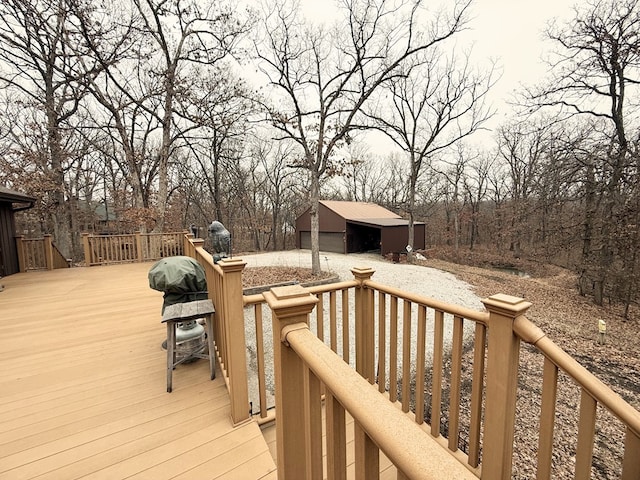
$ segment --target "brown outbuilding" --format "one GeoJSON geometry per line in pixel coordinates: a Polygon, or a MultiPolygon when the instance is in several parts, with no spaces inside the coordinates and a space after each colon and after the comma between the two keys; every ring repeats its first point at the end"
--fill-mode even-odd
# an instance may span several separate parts
{"type": "MultiPolygon", "coordinates": [[[[408,244],[408,220],[374,203],[341,201],[320,201],[319,210],[319,242],[321,251],[340,253],[353,253],[371,251],[380,251],[381,255],[405,252],[408,244]]],[[[311,249],[311,222],[310,208],[296,219],[296,248],[311,249]]],[[[414,239],[413,246],[414,250],[425,249],[425,224],[421,222],[414,222],[414,239]]]]}

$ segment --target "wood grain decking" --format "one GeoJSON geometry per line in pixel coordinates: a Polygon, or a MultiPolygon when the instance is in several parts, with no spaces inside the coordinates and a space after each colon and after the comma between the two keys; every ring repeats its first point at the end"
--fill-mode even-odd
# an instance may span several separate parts
{"type": "Polygon", "coordinates": [[[210,382],[207,360],[178,366],[173,375],[173,393],[166,393],[165,352],[160,346],[167,332],[161,318],[162,294],[148,288],[147,273],[152,263],[22,273],[2,278],[5,289],[0,295],[0,479],[139,479],[276,479],[275,465],[260,429],[253,421],[235,429],[231,423],[228,393],[221,375],[210,382]]]}

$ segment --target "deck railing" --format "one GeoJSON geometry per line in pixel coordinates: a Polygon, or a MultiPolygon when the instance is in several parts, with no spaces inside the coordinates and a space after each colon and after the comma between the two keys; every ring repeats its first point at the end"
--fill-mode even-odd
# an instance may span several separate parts
{"type": "Polygon", "coordinates": [[[95,235],[87,233],[82,234],[85,263],[88,266],[135,262],[151,261],[166,257],[184,254],[184,232],[172,233],[142,233],[138,232],[134,234],[114,235],[95,235]]]}
{"type": "Polygon", "coordinates": [[[477,311],[404,292],[372,281],[373,269],[353,269],[354,280],[295,291],[272,289],[270,293],[241,297],[240,275],[245,263],[238,259],[214,265],[210,255],[188,238],[185,251],[204,263],[218,316],[216,341],[232,396],[239,394],[238,412],[248,403],[248,392],[234,383],[235,374],[247,381],[245,352],[250,349],[255,357],[258,387],[259,421],[276,419],[279,478],[322,478],[322,428],[318,414],[321,392],[325,393],[327,439],[324,443],[329,478],[344,478],[344,410],[355,419],[357,471],[367,472],[362,478],[377,478],[377,464],[380,450],[397,466],[400,478],[438,478],[439,468],[449,464],[439,456],[443,452],[467,473],[481,479],[511,479],[514,433],[519,417],[516,407],[521,341],[532,345],[545,357],[538,436],[537,479],[551,478],[559,371],[564,373],[581,388],[575,468],[575,479],[591,479],[593,446],[596,439],[596,411],[598,406],[619,418],[626,437],[620,464],[620,479],[640,479],[640,413],[558,347],[523,316],[532,304],[514,296],[496,295],[484,300],[486,311],[477,311]],[[416,442],[427,450],[413,452],[413,464],[427,468],[420,476],[399,452],[409,452],[407,445],[416,442]],[[255,328],[256,344],[246,346],[241,308],[244,304],[250,328],[255,328]],[[366,422],[374,407],[377,423],[393,422],[401,428],[386,431],[366,422]],[[358,386],[356,402],[343,382],[354,382],[353,373],[372,388],[358,386]],[[275,416],[268,403],[269,393],[275,394],[275,416]],[[263,321],[267,310],[271,311],[272,322],[263,321]],[[380,401],[391,406],[396,413],[380,405],[380,401]],[[268,384],[271,371],[276,381],[268,384]],[[417,429],[424,438],[415,440],[417,429]],[[342,372],[335,379],[329,372],[342,372]]]}
{"type": "Polygon", "coordinates": [[[70,260],[66,259],[59,250],[52,240],[52,235],[45,235],[41,238],[26,239],[24,236],[16,236],[16,243],[18,255],[19,268],[20,272],[24,272],[32,270],[50,270],[62,268],[69,268],[71,264],[70,260]]]}
{"type": "Polygon", "coordinates": [[[186,254],[197,260],[205,269],[209,294],[215,306],[214,321],[214,337],[219,364],[227,385],[231,399],[231,413],[234,424],[240,424],[250,419],[250,405],[248,393],[245,332],[244,325],[244,315],[242,301],[242,271],[247,264],[240,259],[226,259],[215,263],[211,255],[203,248],[203,239],[193,239],[191,234],[186,234],[184,238],[186,254]]]}

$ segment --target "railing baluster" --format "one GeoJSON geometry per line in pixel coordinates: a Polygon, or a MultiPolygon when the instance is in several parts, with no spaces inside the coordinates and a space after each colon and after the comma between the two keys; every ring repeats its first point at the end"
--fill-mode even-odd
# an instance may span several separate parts
{"type": "Polygon", "coordinates": [[[327,389],[325,400],[326,430],[327,460],[327,480],[346,480],[347,476],[346,471],[346,466],[347,462],[346,455],[346,430],[345,411],[343,407],[327,389]]]}
{"type": "Polygon", "coordinates": [[[398,351],[398,297],[394,296],[391,296],[390,309],[390,323],[389,346],[390,353],[389,370],[389,398],[391,402],[395,402],[397,399],[397,379],[398,359],[397,360],[398,351]]]}
{"type": "Polygon", "coordinates": [[[264,355],[263,320],[263,315],[262,304],[260,302],[254,306],[256,349],[257,360],[258,378],[260,417],[264,419],[267,417],[266,382],[264,355]]]}
{"type": "Polygon", "coordinates": [[[349,289],[342,289],[341,293],[342,301],[342,356],[345,362],[348,364],[350,363],[350,344],[349,337],[350,339],[349,314],[349,289]]]}
{"type": "Polygon", "coordinates": [[[378,388],[381,393],[386,392],[386,310],[386,295],[382,292],[378,291],[378,296],[378,370],[377,374],[378,388]]]}
{"type": "Polygon", "coordinates": [[[415,420],[418,425],[424,423],[425,379],[425,359],[426,337],[426,314],[427,308],[423,305],[418,305],[418,316],[417,335],[416,372],[415,411],[415,420]]]}
{"type": "Polygon", "coordinates": [[[433,367],[432,395],[431,404],[431,434],[437,438],[440,434],[441,406],[442,394],[443,346],[444,316],[444,312],[437,310],[435,312],[434,332],[433,367]]]}
{"type": "Polygon", "coordinates": [[[637,480],[640,476],[640,455],[637,453],[640,452],[640,436],[631,429],[628,426],[626,430],[625,444],[621,480],[637,480]]]}
{"type": "Polygon", "coordinates": [[[356,480],[374,480],[379,479],[380,470],[379,465],[379,449],[358,423],[354,421],[354,426],[355,434],[354,438],[355,450],[355,476],[356,480]]]}
{"type": "Polygon", "coordinates": [[[458,450],[459,422],[460,418],[461,375],[462,371],[463,332],[464,322],[462,317],[458,316],[454,316],[453,332],[451,378],[449,408],[448,448],[454,452],[458,450]]]}
{"type": "Polygon", "coordinates": [[[586,390],[582,389],[580,407],[578,434],[578,441],[576,455],[576,465],[575,480],[589,480],[591,477],[591,471],[594,442],[597,404],[596,400],[591,397],[586,390]]]}
{"type": "Polygon", "coordinates": [[[306,478],[312,480],[323,480],[322,439],[322,417],[321,386],[320,382],[314,373],[305,367],[304,369],[305,397],[304,413],[306,429],[305,430],[306,437],[307,473],[306,478]]]}
{"type": "Polygon", "coordinates": [[[335,290],[329,293],[329,308],[330,312],[329,317],[330,339],[330,343],[331,349],[335,352],[337,352],[337,338],[336,319],[337,315],[336,294],[335,290]]]}
{"type": "Polygon", "coordinates": [[[406,413],[409,411],[410,403],[411,371],[411,314],[412,304],[408,300],[404,300],[403,305],[403,339],[402,382],[402,411],[406,413]]]}
{"type": "Polygon", "coordinates": [[[317,294],[318,302],[316,306],[316,332],[319,339],[324,342],[324,295],[321,293],[317,294]]]}
{"type": "Polygon", "coordinates": [[[374,291],[366,287],[363,291],[363,324],[365,328],[366,335],[363,343],[365,347],[365,363],[368,374],[367,378],[372,385],[376,383],[376,368],[375,351],[376,347],[375,336],[375,300],[374,291]]]}
{"type": "Polygon", "coordinates": [[[474,353],[472,383],[470,424],[469,441],[469,454],[468,461],[469,465],[475,468],[479,465],[480,457],[480,438],[482,414],[483,383],[486,341],[486,327],[482,324],[476,322],[474,341],[474,353]]]}
{"type": "Polygon", "coordinates": [[[557,392],[558,370],[557,366],[546,357],[544,363],[541,405],[538,457],[537,480],[551,479],[553,441],[557,392]]]}

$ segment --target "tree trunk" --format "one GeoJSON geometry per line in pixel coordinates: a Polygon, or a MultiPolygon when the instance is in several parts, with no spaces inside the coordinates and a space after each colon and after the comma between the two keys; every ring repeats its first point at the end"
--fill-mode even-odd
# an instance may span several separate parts
{"type": "Polygon", "coordinates": [[[312,275],[320,275],[321,271],[319,249],[319,205],[320,197],[319,178],[313,171],[311,174],[311,185],[310,194],[311,206],[310,210],[311,228],[311,242],[312,264],[312,275]]]}
{"type": "Polygon", "coordinates": [[[47,86],[46,99],[46,109],[48,136],[47,140],[49,149],[51,174],[55,189],[52,193],[54,208],[52,215],[52,219],[54,227],[54,238],[57,246],[65,258],[71,258],[72,254],[72,248],[69,211],[65,196],[66,189],[63,166],[63,154],[57,115],[55,111],[55,100],[52,87],[47,86]]]}
{"type": "Polygon", "coordinates": [[[588,294],[591,289],[590,286],[591,281],[589,272],[591,255],[593,228],[595,213],[596,197],[594,171],[593,165],[589,164],[586,171],[585,206],[585,211],[583,225],[583,236],[579,283],[579,293],[583,296],[588,294]]]}
{"type": "Polygon", "coordinates": [[[165,86],[166,90],[165,94],[164,113],[162,123],[162,143],[159,160],[158,173],[158,195],[156,208],[157,212],[156,225],[153,231],[160,232],[164,230],[165,217],[168,195],[168,176],[169,160],[171,144],[171,131],[173,111],[174,86],[175,82],[175,63],[169,67],[166,75],[165,86]]]}

